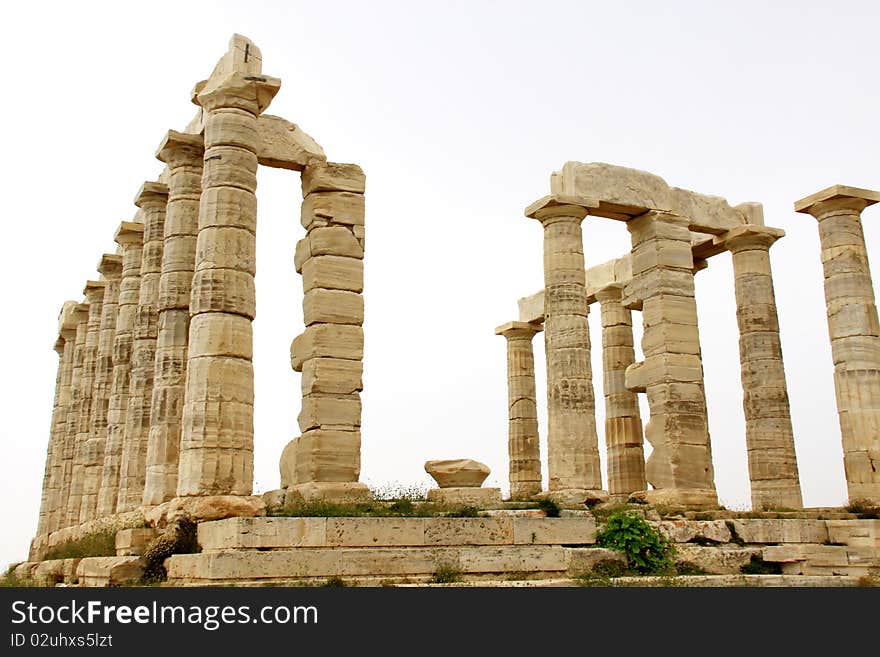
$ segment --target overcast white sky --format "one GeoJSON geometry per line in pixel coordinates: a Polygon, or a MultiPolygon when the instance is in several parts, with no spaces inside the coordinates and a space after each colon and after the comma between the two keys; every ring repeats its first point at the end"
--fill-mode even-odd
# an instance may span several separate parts
{"type": "MultiPolygon", "coordinates": [[[[3,180],[6,313],[2,331],[7,351],[0,386],[3,403],[1,497],[4,510],[0,563],[23,559],[35,531],[58,359],[53,350],[58,310],[65,299],[78,299],[101,254],[116,249],[111,237],[119,221],[132,219],[136,189],[162,171],[153,154],[167,128],[182,129],[193,115],[189,89],[209,73],[235,31],[250,37],[264,53],[264,73],[282,78],[282,88],[267,112],[293,120],[320,143],[332,161],[359,163],[367,174],[366,337],[362,478],[371,485],[429,483],[422,464],[428,459],[471,457],[493,469],[486,485],[508,486],[505,340],[492,334],[495,326],[516,318],[516,300],[542,286],[541,225],[522,216],[526,205],[549,191],[549,174],[568,160],[601,161],[653,171],[671,184],[739,202],[762,201],[767,223],[788,233],[771,251],[804,502],[808,507],[844,504],[845,490],[815,220],[792,212],[793,201],[835,183],[880,189],[877,73],[879,4],[872,2],[433,2],[151,2],[147,4],[78,2],[2,3],[7,61],[0,117],[4,132],[3,180]]],[[[288,344],[302,329],[300,280],[293,267],[293,247],[304,231],[299,223],[300,184],[294,171],[260,171],[256,346],[256,491],[277,488],[280,450],[297,432],[300,377],[289,368],[288,344]]],[[[696,279],[717,489],[723,504],[745,509],[749,499],[732,274],[729,255],[721,254],[696,279]]],[[[587,266],[616,257],[630,247],[624,224],[589,217],[583,225],[587,266]]],[[[590,316],[602,451],[601,330],[597,308],[590,316]]],[[[871,265],[880,272],[880,211],[868,208],[864,223],[871,265]]],[[[535,339],[539,400],[544,397],[543,340],[535,339]]],[[[546,437],[544,402],[540,401],[542,446],[546,437]]]]}

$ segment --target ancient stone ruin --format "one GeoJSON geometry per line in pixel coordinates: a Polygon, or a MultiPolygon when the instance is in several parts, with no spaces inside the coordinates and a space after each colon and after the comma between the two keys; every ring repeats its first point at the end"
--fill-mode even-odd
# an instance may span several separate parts
{"type": "MultiPolygon", "coordinates": [[[[147,567],[142,554],[161,554],[170,585],[285,584],[338,576],[366,584],[428,581],[441,564],[477,581],[567,578],[602,561],[622,558],[596,545],[599,511],[628,502],[706,572],[732,577],[754,558],[778,566],[776,585],[837,583],[880,572],[880,522],[840,509],[803,510],[769,254],[784,231],[766,226],[758,202],[731,206],[723,199],[669,186],[657,175],[605,164],[569,162],[551,176],[550,193],[525,209],[544,229],[544,287],[519,301],[519,317],[495,329],[506,339],[509,425],[509,497],[482,485],[490,468],[467,458],[426,462],[425,469],[437,481],[416,517],[304,517],[271,512],[310,503],[359,504],[372,498],[360,481],[365,177],[359,165],[328,162],[320,146],[295,124],[265,113],[282,82],[263,74],[260,50],[237,34],[211,74],[192,90],[198,113],[183,131],[167,130],[155,155],[166,166],[157,180],[144,182],[135,196],[136,214],[114,232],[115,252],[100,255],[95,279],[84,282],[84,300],[63,303],[55,349],[60,357],[38,525],[29,560],[15,567],[16,577],[47,583],[110,585],[136,581],[147,567]],[[290,363],[303,376],[299,434],[280,454],[281,489],[253,496],[253,339],[257,165],[301,172],[303,237],[295,247],[295,270],[302,275],[304,330],[291,344],[290,363]],[[709,258],[727,251],[733,259],[752,506],[758,517],[740,517],[717,507],[693,278],[709,258]],[[588,215],[627,223],[633,249],[616,260],[586,268],[581,223],[588,215]],[[601,308],[607,483],[601,473],[587,314],[595,302],[601,308]],[[543,483],[532,337],[544,332],[547,382],[547,485],[543,483]],[[114,534],[116,555],[45,559],[56,548],[108,530],[114,534]],[[632,311],[641,312],[643,360],[636,361],[632,311]],[[198,551],[176,549],[186,527],[195,527],[198,551]],[[637,395],[646,394],[650,415],[643,424],[637,395]],[[660,506],[677,510],[673,519],[660,517],[660,506]],[[644,439],[653,449],[645,460],[644,439]]],[[[859,215],[880,193],[837,185],[802,199],[794,208],[818,219],[846,478],[851,502],[880,506],[880,329],[859,215]]]]}

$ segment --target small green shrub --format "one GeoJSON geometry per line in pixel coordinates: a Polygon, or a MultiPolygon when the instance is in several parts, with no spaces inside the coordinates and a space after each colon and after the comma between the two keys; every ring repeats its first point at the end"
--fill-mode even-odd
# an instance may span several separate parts
{"type": "Polygon", "coordinates": [[[597,533],[597,545],[611,549],[621,553],[627,557],[630,567],[642,574],[655,574],[668,571],[672,565],[673,545],[640,516],[632,511],[613,513],[597,533]]]}
{"type": "Polygon", "coordinates": [[[561,509],[557,503],[549,499],[543,499],[537,502],[537,508],[543,510],[545,513],[546,517],[559,517],[561,509]]]}
{"type": "Polygon", "coordinates": [[[452,583],[460,581],[462,576],[462,571],[454,564],[446,562],[442,562],[437,564],[435,572],[433,574],[431,582],[436,583],[452,583]]]}
{"type": "Polygon", "coordinates": [[[45,560],[107,556],[116,556],[115,541],[115,530],[107,530],[102,532],[84,536],[78,540],[70,541],[56,546],[48,550],[43,558],[45,560]]]}

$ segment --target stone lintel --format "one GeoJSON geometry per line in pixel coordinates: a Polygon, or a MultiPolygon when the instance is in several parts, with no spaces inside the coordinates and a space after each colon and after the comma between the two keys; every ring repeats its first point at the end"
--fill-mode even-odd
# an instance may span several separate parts
{"type": "Polygon", "coordinates": [[[196,153],[204,151],[204,137],[200,134],[190,134],[178,132],[174,130],[169,130],[164,137],[155,154],[156,158],[163,162],[167,162],[171,154],[177,150],[190,150],[196,153]]]}
{"type": "Polygon", "coordinates": [[[623,296],[624,283],[613,283],[594,290],[592,296],[596,301],[601,302],[615,301],[619,302],[623,296]]]}
{"type": "Polygon", "coordinates": [[[502,335],[507,338],[514,337],[523,337],[530,338],[537,333],[542,331],[543,327],[539,324],[520,321],[510,321],[495,328],[495,335],[502,335]]]}
{"type": "Polygon", "coordinates": [[[168,195],[168,190],[167,186],[159,182],[147,181],[143,183],[134,199],[134,204],[138,207],[142,207],[149,203],[165,203],[168,195]]]}
{"type": "Polygon", "coordinates": [[[258,163],[264,166],[299,171],[303,171],[308,164],[317,161],[326,161],[326,155],[318,143],[295,124],[277,116],[269,115],[260,115],[257,120],[258,143],[257,148],[258,163]]]}
{"type": "Polygon", "coordinates": [[[572,216],[586,217],[589,208],[598,208],[598,202],[587,198],[573,195],[552,194],[541,198],[534,202],[525,209],[525,217],[541,220],[546,217],[557,216],[569,216],[565,213],[570,212],[572,216]]]}
{"type": "Polygon", "coordinates": [[[795,212],[810,214],[814,206],[822,202],[845,199],[861,200],[863,203],[862,207],[866,207],[880,201],[880,192],[838,184],[832,186],[799,200],[794,203],[794,208],[795,212]]]}
{"type": "Polygon", "coordinates": [[[143,240],[143,236],[145,228],[144,224],[136,222],[129,222],[123,221],[120,224],[114,236],[114,241],[120,245],[136,243],[141,243],[143,240]]]}
{"type": "Polygon", "coordinates": [[[542,290],[532,295],[518,299],[519,321],[526,323],[537,324],[542,324],[545,318],[544,313],[544,291],[542,290]]]}
{"type": "Polygon", "coordinates": [[[746,220],[746,224],[764,226],[764,221],[763,204],[756,202],[745,202],[734,206],[734,209],[740,212],[746,220]]]}
{"type": "Polygon", "coordinates": [[[115,254],[105,254],[102,255],[97,266],[97,271],[107,277],[113,277],[121,274],[122,262],[122,256],[115,254]]]}

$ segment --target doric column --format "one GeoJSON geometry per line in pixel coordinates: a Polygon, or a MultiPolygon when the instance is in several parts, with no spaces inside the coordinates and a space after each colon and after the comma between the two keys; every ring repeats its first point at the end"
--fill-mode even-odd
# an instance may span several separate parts
{"type": "Polygon", "coordinates": [[[862,500],[880,505],[880,327],[860,216],[864,208],[880,200],[880,192],[837,185],[796,202],[794,210],[810,214],[818,219],[828,323],[834,367],[834,377],[848,491],[850,501],[862,500]]]}
{"type": "Polygon", "coordinates": [[[173,499],[176,495],[181,425],[184,401],[190,316],[190,301],[195,261],[204,149],[202,136],[169,131],[157,152],[157,157],[168,165],[168,202],[165,222],[164,243],[158,302],[158,325],[153,392],[143,504],[151,507],[173,499]]]}
{"type": "Polygon", "coordinates": [[[122,252],[122,266],[113,349],[113,372],[108,405],[107,432],[96,515],[101,518],[116,513],[124,439],[130,386],[133,333],[140,295],[140,277],[143,249],[144,224],[132,222],[122,222],[117,230],[114,238],[122,252]]]}
{"type": "Polygon", "coordinates": [[[141,264],[139,300],[133,330],[133,343],[131,359],[131,374],[117,503],[117,512],[131,511],[141,506],[143,497],[146,468],[146,454],[148,441],[155,362],[156,339],[158,332],[158,301],[164,237],[164,228],[168,190],[165,184],[145,181],[135,199],[135,204],[144,211],[143,251],[141,264]]]}
{"type": "Polygon", "coordinates": [[[304,169],[302,176],[303,201],[300,221],[308,233],[296,246],[295,267],[302,275],[304,332],[295,338],[291,346],[291,364],[294,371],[301,372],[302,408],[298,418],[301,435],[290,442],[282,454],[281,469],[282,486],[307,499],[351,500],[367,498],[370,489],[358,481],[360,473],[362,364],[364,343],[363,322],[364,318],[363,277],[365,202],[365,175],[356,164],[313,162],[304,169]]]}
{"type": "Polygon", "coordinates": [[[253,483],[253,410],[252,321],[255,315],[255,235],[256,225],[257,117],[267,106],[281,84],[277,79],[234,71],[209,79],[196,96],[205,113],[205,148],[195,270],[192,287],[190,332],[177,490],[177,496],[225,494],[251,495],[253,483]]]}
{"type": "Polygon", "coordinates": [[[510,500],[527,500],[542,491],[542,480],[537,413],[535,374],[532,337],[543,329],[540,325],[523,322],[513,321],[497,327],[494,333],[506,337],[507,347],[508,414],[509,437],[508,442],[510,500]]]}
{"type": "Polygon", "coordinates": [[[67,504],[67,517],[69,525],[77,525],[80,521],[81,502],[84,489],[86,454],[86,444],[90,435],[90,423],[98,345],[100,333],[103,300],[106,284],[102,281],[88,281],[84,290],[89,306],[89,315],[86,336],[82,351],[81,384],[81,392],[76,420],[77,421],[70,492],[67,504]]]}
{"type": "Polygon", "coordinates": [[[546,197],[526,209],[526,215],[542,222],[544,234],[545,323],[544,327],[547,368],[548,422],[548,459],[549,491],[561,496],[563,491],[571,491],[570,497],[603,498],[608,496],[602,489],[595,414],[595,403],[590,356],[590,342],[581,223],[586,214],[585,208],[546,197]]]}
{"type": "Polygon", "coordinates": [[[75,325],[72,320],[77,303],[72,300],[63,304],[59,317],[59,334],[54,347],[59,356],[59,365],[57,373],[53,408],[43,485],[37,535],[47,534],[55,529],[52,524],[59,497],[64,438],[66,434],[66,420],[70,396],[70,381],[72,372],[75,343],[75,325]]]}
{"type": "Polygon", "coordinates": [[[613,285],[596,291],[596,298],[601,304],[604,396],[605,400],[605,435],[609,494],[615,499],[625,501],[630,493],[647,490],[643,444],[644,438],[637,394],[628,390],[625,385],[625,369],[635,361],[631,311],[622,305],[622,286],[613,285]]]}
{"type": "Polygon", "coordinates": [[[737,321],[740,334],[739,345],[752,506],[754,510],[781,508],[799,509],[803,507],[796,457],[769,254],[770,245],[785,234],[783,230],[761,226],[749,225],[733,229],[724,235],[724,245],[732,253],[737,311],[737,321]]]}
{"type": "Polygon", "coordinates": [[[642,345],[645,360],[627,367],[624,385],[633,392],[646,392],[651,416],[645,428],[645,437],[654,448],[645,465],[646,479],[655,488],[646,494],[650,502],[700,506],[717,505],[705,399],[694,285],[694,265],[687,219],[672,214],[650,211],[630,220],[627,225],[632,237],[632,281],[627,285],[622,303],[629,308],[642,308],[644,327],[642,345]]]}
{"type": "Polygon", "coordinates": [[[96,518],[97,498],[100,486],[107,432],[108,407],[113,369],[113,352],[122,265],[122,257],[114,254],[104,254],[98,265],[98,270],[103,276],[106,285],[104,291],[99,337],[97,350],[90,422],[90,435],[84,447],[84,479],[80,515],[80,523],[96,518]]]}
{"type": "Polygon", "coordinates": [[[82,303],[74,307],[71,318],[71,323],[75,328],[73,361],[71,369],[70,399],[68,408],[62,453],[61,481],[59,498],[55,521],[55,529],[59,529],[70,525],[68,516],[70,491],[72,482],[75,447],[83,389],[82,374],[85,342],[88,328],[88,321],[89,311],[88,304],[82,303]]]}

